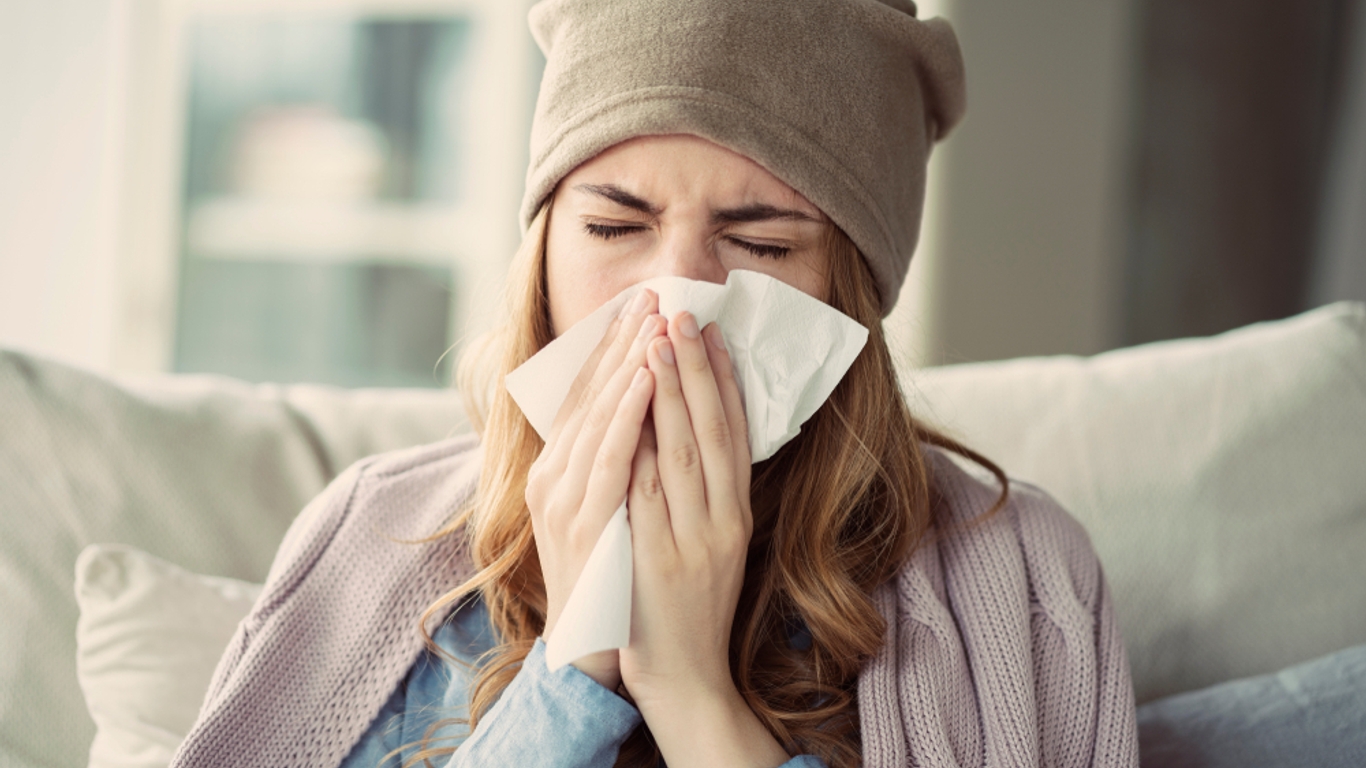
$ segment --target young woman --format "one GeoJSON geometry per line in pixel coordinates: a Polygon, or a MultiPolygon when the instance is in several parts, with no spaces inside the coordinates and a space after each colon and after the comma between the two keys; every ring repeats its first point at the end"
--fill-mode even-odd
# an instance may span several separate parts
{"type": "Polygon", "coordinates": [[[879,323],[895,302],[916,240],[928,150],[961,116],[962,64],[948,25],[917,21],[912,3],[895,0],[549,0],[532,11],[533,28],[548,60],[533,131],[523,246],[511,273],[507,325],[467,359],[461,379],[479,435],[372,458],[348,470],[300,516],[281,549],[260,599],[233,639],[176,765],[394,765],[681,766],[1138,765],[1134,704],[1122,645],[1099,566],[1083,530],[1042,492],[1007,480],[991,463],[917,422],[904,403],[879,323]],[[723,283],[732,268],[763,272],[825,302],[868,327],[871,339],[832,395],[792,442],[751,469],[744,409],[721,334],[684,313],[664,318],[648,290],[621,315],[579,376],[548,440],[541,441],[501,385],[501,377],[624,288],[662,274],[723,283]],[[622,498],[629,499],[635,575],[631,643],[550,673],[543,650],[594,542],[622,498]]]}

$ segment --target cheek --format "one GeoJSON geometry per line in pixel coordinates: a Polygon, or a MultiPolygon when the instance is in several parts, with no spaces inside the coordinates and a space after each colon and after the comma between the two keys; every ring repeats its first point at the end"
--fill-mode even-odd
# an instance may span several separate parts
{"type": "Polygon", "coordinates": [[[824,302],[829,302],[829,288],[828,283],[829,267],[828,256],[823,249],[815,249],[790,262],[792,273],[789,283],[810,295],[824,302]]]}
{"type": "Polygon", "coordinates": [[[591,246],[576,242],[576,237],[559,235],[552,229],[546,244],[546,284],[552,324],[556,337],[633,283],[626,271],[612,265],[610,261],[599,256],[591,246]]]}
{"type": "Polygon", "coordinates": [[[807,254],[795,254],[783,259],[747,258],[741,263],[728,264],[726,269],[743,269],[761,273],[779,280],[824,302],[828,302],[827,272],[825,261],[817,255],[807,254]]]}

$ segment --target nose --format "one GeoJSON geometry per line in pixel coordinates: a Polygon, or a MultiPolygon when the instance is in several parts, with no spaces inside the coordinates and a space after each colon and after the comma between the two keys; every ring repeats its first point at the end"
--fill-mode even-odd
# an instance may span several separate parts
{"type": "Polygon", "coordinates": [[[728,269],[720,260],[710,239],[710,234],[700,227],[676,227],[662,238],[656,261],[655,276],[668,275],[722,284],[726,282],[728,269]]]}

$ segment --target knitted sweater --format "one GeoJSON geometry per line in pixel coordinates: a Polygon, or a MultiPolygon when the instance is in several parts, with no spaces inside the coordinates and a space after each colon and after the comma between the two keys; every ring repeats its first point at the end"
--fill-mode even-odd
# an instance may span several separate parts
{"type": "MultiPolygon", "coordinates": [[[[892,580],[875,590],[874,601],[887,623],[885,643],[859,676],[858,697],[864,763],[871,768],[915,766],[1138,766],[1135,709],[1127,662],[1107,586],[1085,531],[1048,496],[1027,484],[1012,482],[1009,504],[990,519],[927,539],[892,580]]],[[[287,535],[256,604],[237,629],[216,671],[199,717],[171,764],[176,768],[210,766],[336,768],[361,736],[424,648],[415,624],[427,606],[473,572],[462,536],[419,542],[446,523],[473,491],[479,466],[477,442],[468,437],[364,459],[347,470],[304,510],[287,535]]],[[[989,476],[928,448],[935,484],[947,503],[949,522],[967,522],[990,507],[1000,489],[989,476]]]]}

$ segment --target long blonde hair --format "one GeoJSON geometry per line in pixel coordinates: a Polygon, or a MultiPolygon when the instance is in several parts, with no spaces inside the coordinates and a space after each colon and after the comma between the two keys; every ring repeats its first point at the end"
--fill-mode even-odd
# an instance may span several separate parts
{"type": "MultiPolygon", "coordinates": [[[[892,577],[935,522],[936,499],[922,446],[926,443],[955,451],[988,467],[1003,485],[998,509],[1007,493],[1006,477],[993,463],[915,420],[906,406],[883,334],[876,282],[855,245],[833,224],[827,231],[829,304],[868,327],[870,340],[839,385],[793,441],[754,468],[751,487],[754,528],[730,642],[730,665],[736,685],[753,711],[786,750],[817,755],[834,768],[859,765],[860,742],[856,690],[859,671],[882,644],[886,625],[870,600],[873,589],[892,577]],[[796,649],[790,641],[794,628],[805,626],[810,646],[796,649]]],[[[475,500],[439,535],[466,536],[477,574],[430,606],[422,622],[478,589],[500,643],[479,660],[467,717],[433,724],[411,764],[455,752],[432,735],[445,724],[466,723],[471,731],[508,685],[544,627],[547,601],[525,496],[527,471],[544,444],[502,386],[502,378],[553,339],[545,277],[545,234],[551,212],[548,202],[530,225],[509,277],[507,323],[470,350],[462,360],[457,379],[485,453],[475,500]]],[[[644,723],[623,744],[616,766],[656,766],[659,754],[644,723]]]]}

